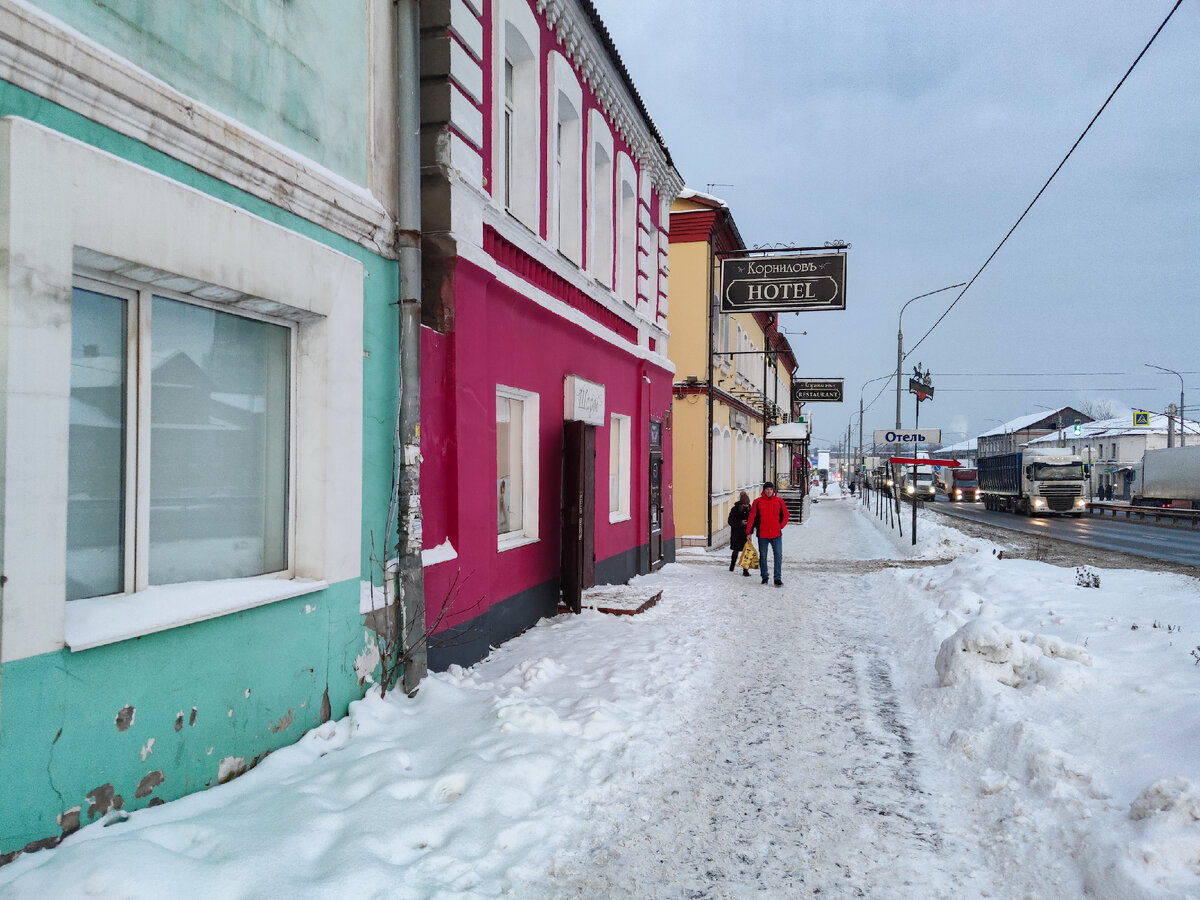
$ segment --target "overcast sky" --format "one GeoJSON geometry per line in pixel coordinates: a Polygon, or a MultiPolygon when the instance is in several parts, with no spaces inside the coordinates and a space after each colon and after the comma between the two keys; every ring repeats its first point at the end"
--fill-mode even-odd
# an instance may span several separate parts
{"type": "MultiPolygon", "coordinates": [[[[688,186],[726,199],[747,245],[820,246],[833,239],[848,241],[847,310],[783,316],[799,361],[799,376],[844,378],[847,403],[809,405],[818,446],[839,439],[864,399],[866,432],[895,425],[894,381],[865,382],[895,370],[897,317],[906,300],[947,285],[971,280],[1049,177],[1169,12],[1175,0],[1016,2],[813,2],[798,0],[593,0],[688,186]]],[[[905,361],[905,378],[918,361],[933,374],[935,397],[921,405],[921,424],[942,426],[947,444],[988,430],[1001,421],[1046,408],[1109,400],[1121,409],[1161,410],[1179,400],[1180,378],[1144,367],[1147,362],[1181,371],[1193,415],[1200,406],[1200,3],[1184,2],[1025,220],[946,318],[905,361]]],[[[912,348],[960,292],[954,289],[914,302],[903,315],[904,349],[912,348]]],[[[913,396],[903,394],[903,421],[913,424],[913,396]]]]}

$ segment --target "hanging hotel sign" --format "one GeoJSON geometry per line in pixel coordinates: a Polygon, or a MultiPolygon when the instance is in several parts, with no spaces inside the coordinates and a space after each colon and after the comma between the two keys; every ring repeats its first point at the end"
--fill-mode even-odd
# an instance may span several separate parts
{"type": "Polygon", "coordinates": [[[574,375],[570,375],[565,377],[564,394],[564,421],[581,421],[587,424],[601,426],[605,424],[605,387],[601,384],[594,383],[574,375]]]}
{"type": "Polygon", "coordinates": [[[757,311],[796,312],[820,310],[844,310],[845,304],[846,255],[842,254],[813,255],[723,259],[721,263],[721,312],[726,313],[757,311]]]}
{"type": "Polygon", "coordinates": [[[793,380],[792,389],[792,402],[842,402],[844,379],[837,378],[827,379],[799,379],[793,380]]]}

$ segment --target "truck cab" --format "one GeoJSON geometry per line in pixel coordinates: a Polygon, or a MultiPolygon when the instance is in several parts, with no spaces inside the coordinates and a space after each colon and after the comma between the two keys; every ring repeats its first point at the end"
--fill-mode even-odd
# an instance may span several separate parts
{"type": "Polygon", "coordinates": [[[931,501],[935,499],[936,488],[932,467],[922,466],[917,467],[915,477],[912,472],[912,467],[906,466],[902,468],[901,479],[902,487],[905,495],[918,499],[931,501]]]}
{"type": "Polygon", "coordinates": [[[948,499],[952,502],[974,502],[980,499],[978,473],[975,469],[960,469],[951,469],[950,482],[947,488],[948,499]]]}

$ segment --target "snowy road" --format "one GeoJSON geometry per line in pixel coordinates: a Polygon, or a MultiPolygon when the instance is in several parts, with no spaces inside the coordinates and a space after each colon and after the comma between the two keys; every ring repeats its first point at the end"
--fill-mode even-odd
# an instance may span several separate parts
{"type": "MultiPolygon", "coordinates": [[[[610,824],[583,849],[559,856],[551,879],[531,897],[742,897],[764,892],[769,896],[852,896],[929,897],[931,879],[945,889],[979,866],[967,849],[943,838],[938,801],[922,788],[925,760],[915,753],[905,724],[911,717],[893,687],[896,677],[889,649],[879,645],[878,603],[871,574],[899,556],[894,547],[845,501],[814,506],[815,528],[790,528],[786,534],[783,590],[725,572],[720,557],[710,557],[707,565],[729,579],[730,598],[719,619],[728,616],[727,628],[708,635],[719,647],[705,706],[673,740],[670,771],[636,787],[623,810],[596,810],[595,818],[610,824]]],[[[697,617],[698,627],[711,627],[713,619],[697,617]]]]}

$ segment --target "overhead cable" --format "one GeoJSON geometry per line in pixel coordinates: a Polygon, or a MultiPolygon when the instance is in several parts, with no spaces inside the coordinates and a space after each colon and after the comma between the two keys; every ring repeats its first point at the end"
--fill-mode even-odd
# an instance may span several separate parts
{"type": "Polygon", "coordinates": [[[959,294],[920,339],[904,354],[905,359],[921,344],[962,298],[1015,231],[1062,168],[1145,54],[1183,1],[1177,0],[1171,10],[1113,90],[1042,187],[1015,223],[959,294]]]}

